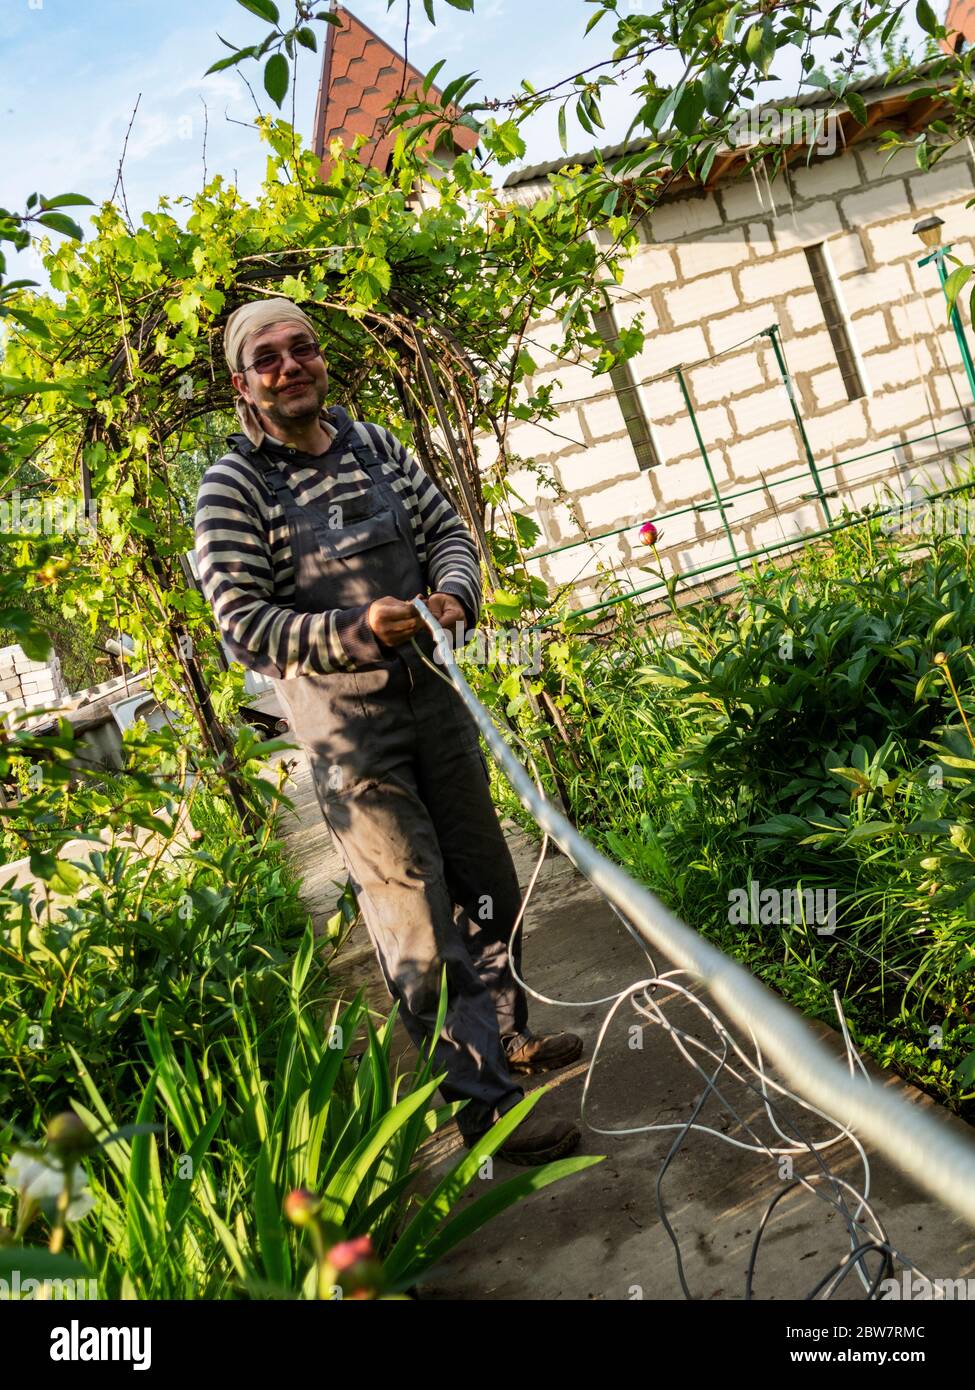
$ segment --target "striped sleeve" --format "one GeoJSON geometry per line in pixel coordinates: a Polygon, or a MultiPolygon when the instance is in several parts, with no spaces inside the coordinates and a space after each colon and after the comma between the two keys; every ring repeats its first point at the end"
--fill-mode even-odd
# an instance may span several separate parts
{"type": "Polygon", "coordinates": [[[464,609],[468,627],[475,627],[480,613],[482,593],[478,550],[467,526],[453,507],[397,437],[383,427],[382,433],[392,459],[402,471],[415,501],[414,526],[418,522],[430,591],[451,594],[458,598],[464,609]]]}
{"type": "Polygon", "coordinates": [[[368,605],[306,614],[274,602],[274,554],[290,553],[289,529],[282,509],[264,491],[257,470],[238,455],[228,455],[206,470],[198,493],[195,516],[195,547],[203,592],[211,606],[219,631],[232,657],[247,668],[280,679],[352,669],[384,658],[367,620],[368,605]]]}

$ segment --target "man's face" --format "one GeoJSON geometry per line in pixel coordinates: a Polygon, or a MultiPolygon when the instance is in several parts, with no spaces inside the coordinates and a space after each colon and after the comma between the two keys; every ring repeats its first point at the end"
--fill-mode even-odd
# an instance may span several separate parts
{"type": "Polygon", "coordinates": [[[241,371],[232,374],[233,384],[247,402],[254,406],[265,417],[272,432],[317,418],[325,401],[328,387],[327,367],[320,353],[298,360],[292,354],[292,348],[301,352],[302,345],[317,344],[316,338],[302,324],[291,321],[266,326],[247,338],[241,354],[241,371]]]}

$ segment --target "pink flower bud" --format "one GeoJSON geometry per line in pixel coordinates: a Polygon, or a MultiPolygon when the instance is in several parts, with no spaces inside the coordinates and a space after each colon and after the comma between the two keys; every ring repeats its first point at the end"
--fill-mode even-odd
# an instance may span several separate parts
{"type": "Polygon", "coordinates": [[[304,1189],[295,1189],[287,1194],[283,1203],[284,1214],[291,1223],[298,1227],[306,1226],[313,1218],[317,1212],[319,1205],[319,1199],[312,1193],[304,1189]]]}
{"type": "Polygon", "coordinates": [[[374,1254],[371,1238],[368,1234],[357,1238],[338,1243],[329,1250],[327,1257],[336,1270],[340,1272],[346,1270],[359,1261],[372,1258],[374,1254]]]}
{"type": "Polygon", "coordinates": [[[640,538],[642,543],[648,545],[654,545],[658,538],[658,530],[653,521],[647,521],[640,527],[640,538]]]}

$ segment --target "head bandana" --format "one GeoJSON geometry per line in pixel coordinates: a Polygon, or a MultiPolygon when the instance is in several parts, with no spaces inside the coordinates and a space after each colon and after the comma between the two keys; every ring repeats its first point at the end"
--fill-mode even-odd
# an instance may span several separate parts
{"type": "MultiPolygon", "coordinates": [[[[224,352],[231,372],[239,372],[247,358],[245,347],[249,338],[259,330],[273,324],[292,321],[304,325],[317,342],[320,330],[292,300],[276,297],[270,299],[254,301],[239,307],[228,318],[223,335],[224,352]]],[[[255,408],[238,395],[234,406],[243,431],[258,448],[265,438],[265,429],[255,408]]],[[[322,417],[323,428],[334,436],[336,430],[322,417]]]]}

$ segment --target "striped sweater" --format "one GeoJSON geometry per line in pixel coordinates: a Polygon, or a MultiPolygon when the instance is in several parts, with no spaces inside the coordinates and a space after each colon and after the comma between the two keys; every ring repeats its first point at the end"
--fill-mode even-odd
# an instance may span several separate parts
{"type": "MultiPolygon", "coordinates": [[[[283,511],[250,453],[254,448],[244,434],[234,434],[227,439],[232,451],[207,469],[198,492],[195,517],[195,549],[202,587],[230,655],[248,669],[279,679],[353,669],[388,658],[390,650],[380,645],[367,623],[368,606],[302,614],[291,607],[296,591],[289,528],[283,511]]],[[[465,523],[396,437],[377,424],[355,421],[351,426],[381,459],[383,470],[408,511],[420,564],[430,591],[451,593],[461,601],[470,628],[476,625],[482,599],[478,552],[465,523]]],[[[316,458],[266,438],[263,448],[280,469],[300,505],[312,502],[339,505],[370,482],[350,451],[340,449],[316,458]]],[[[349,417],[340,406],[332,406],[328,418],[342,431],[349,417]]]]}

